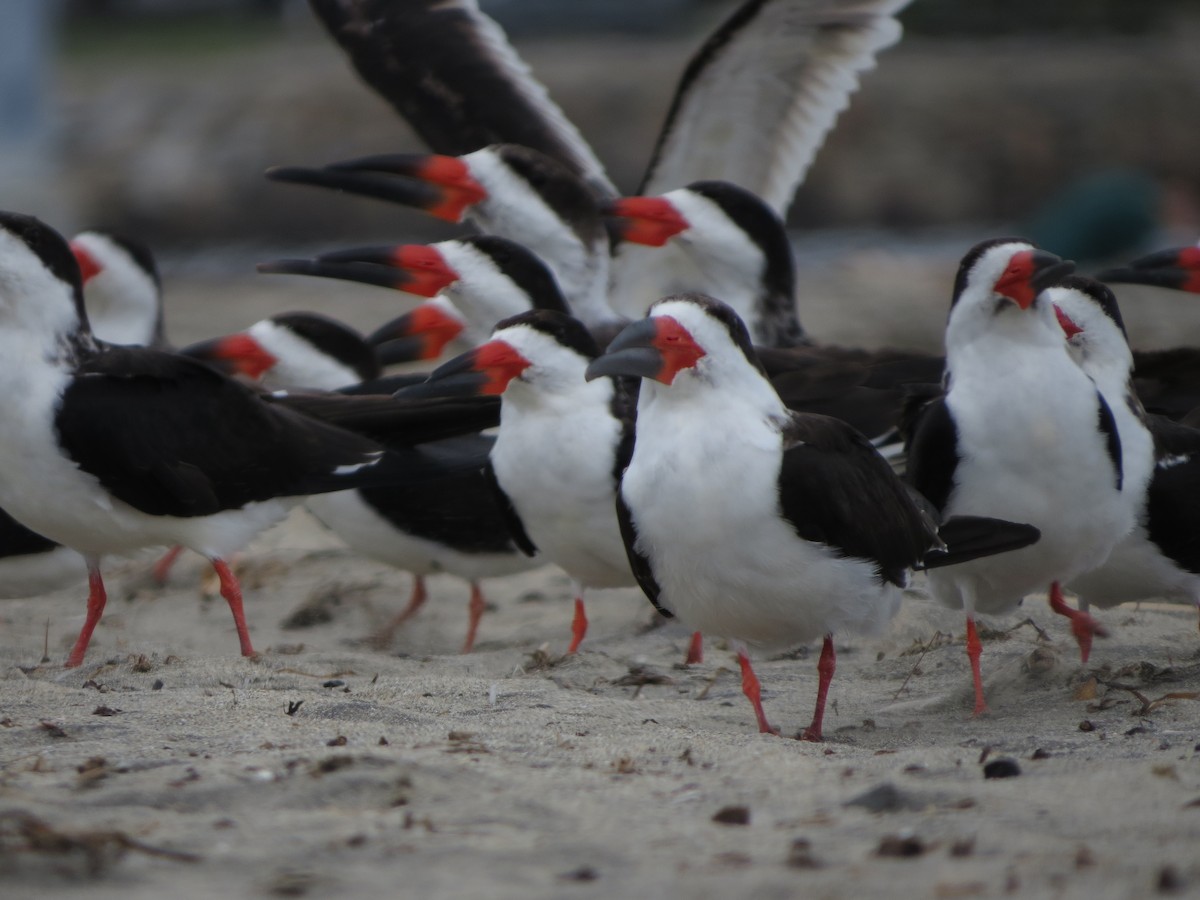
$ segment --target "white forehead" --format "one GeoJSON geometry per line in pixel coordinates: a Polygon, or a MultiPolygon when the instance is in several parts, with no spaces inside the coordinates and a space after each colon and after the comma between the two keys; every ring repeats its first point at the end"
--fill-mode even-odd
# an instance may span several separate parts
{"type": "Polygon", "coordinates": [[[1082,329],[1082,333],[1074,338],[1075,343],[1081,341],[1089,347],[1102,349],[1101,355],[1124,358],[1130,355],[1126,338],[1116,324],[1094,299],[1084,292],[1068,287],[1055,286],[1048,289],[1045,294],[1048,299],[1082,329]]]}
{"type": "Polygon", "coordinates": [[[655,304],[650,311],[651,317],[670,316],[686,329],[695,341],[704,349],[709,352],[725,347],[734,348],[734,342],[725,323],[713,317],[703,308],[689,301],[668,299],[655,304]]]}
{"type": "Polygon", "coordinates": [[[1014,255],[1020,252],[1036,249],[1030,243],[1013,241],[997,245],[986,250],[972,265],[968,273],[967,287],[985,285],[990,289],[1006,270],[1014,255]]]}
{"type": "Polygon", "coordinates": [[[507,327],[494,332],[493,339],[501,340],[510,345],[531,363],[532,367],[546,371],[578,371],[582,373],[590,361],[583,355],[571,348],[565,346],[549,334],[527,325],[522,324],[507,327]]]}

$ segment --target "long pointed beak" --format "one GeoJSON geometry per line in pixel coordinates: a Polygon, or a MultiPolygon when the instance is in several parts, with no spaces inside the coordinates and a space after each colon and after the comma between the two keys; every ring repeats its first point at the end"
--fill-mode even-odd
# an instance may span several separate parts
{"type": "Polygon", "coordinates": [[[267,274],[293,274],[353,281],[388,288],[425,297],[432,297],[460,278],[435,248],[424,245],[398,245],[356,248],[327,253],[312,259],[283,259],[258,264],[257,271],[267,274]]]}
{"type": "Polygon", "coordinates": [[[621,331],[608,346],[605,353],[590,363],[585,374],[586,380],[591,381],[603,376],[630,376],[657,379],[665,367],[665,356],[655,345],[658,334],[657,322],[650,317],[631,324],[621,331]]]}
{"type": "Polygon", "coordinates": [[[1106,270],[1096,276],[1098,280],[1110,283],[1124,283],[1143,284],[1200,294],[1200,247],[1189,246],[1158,251],[1134,260],[1127,266],[1106,270]]]}
{"type": "Polygon", "coordinates": [[[425,384],[437,391],[436,396],[498,395],[503,393],[512,379],[519,375],[532,364],[508,343],[502,340],[494,339],[472,350],[453,358],[433,371],[425,384]],[[445,393],[449,388],[455,393],[445,393]]]}
{"type": "Polygon", "coordinates": [[[446,345],[464,330],[463,324],[434,303],[425,303],[380,327],[367,337],[367,342],[374,346],[382,364],[419,359],[434,359],[441,355],[446,345]],[[401,353],[416,353],[403,359],[396,357],[401,353]],[[385,354],[390,358],[384,362],[385,354]]]}
{"type": "Polygon", "coordinates": [[[1060,282],[1075,270],[1075,262],[1062,259],[1051,253],[1035,250],[1034,259],[1035,272],[1030,279],[1030,283],[1034,290],[1039,293],[1043,290],[1060,282]]]}
{"type": "Polygon", "coordinates": [[[459,158],[432,154],[390,154],[365,157],[331,164],[322,168],[276,167],[267,170],[266,175],[271,180],[325,187],[418,208],[436,217],[453,222],[460,222],[469,208],[487,197],[487,190],[471,176],[467,167],[459,158]]]}

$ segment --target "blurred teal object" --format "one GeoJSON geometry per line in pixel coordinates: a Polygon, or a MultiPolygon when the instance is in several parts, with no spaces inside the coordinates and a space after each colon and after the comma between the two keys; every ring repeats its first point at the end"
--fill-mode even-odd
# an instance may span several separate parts
{"type": "Polygon", "coordinates": [[[1079,178],[1049,200],[1025,225],[1022,232],[1038,246],[1080,263],[1096,262],[1125,257],[1138,251],[1156,230],[1160,213],[1161,191],[1155,180],[1143,172],[1120,169],[1097,172],[1079,178]]]}

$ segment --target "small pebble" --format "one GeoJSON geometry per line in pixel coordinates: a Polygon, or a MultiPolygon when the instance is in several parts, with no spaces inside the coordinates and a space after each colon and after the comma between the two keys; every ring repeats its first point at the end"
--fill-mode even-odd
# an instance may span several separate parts
{"type": "Polygon", "coordinates": [[[986,764],[983,768],[984,779],[991,779],[1015,777],[1021,774],[1020,769],[1016,761],[1010,758],[1004,757],[1000,757],[986,764]]]}
{"type": "Polygon", "coordinates": [[[727,825],[749,825],[750,821],[750,809],[745,806],[728,806],[719,810],[713,815],[712,820],[717,823],[727,825]]]}

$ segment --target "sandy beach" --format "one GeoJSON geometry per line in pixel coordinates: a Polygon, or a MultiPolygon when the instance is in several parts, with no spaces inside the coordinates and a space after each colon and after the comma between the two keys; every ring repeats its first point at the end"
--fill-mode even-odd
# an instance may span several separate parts
{"type": "MultiPolygon", "coordinates": [[[[84,614],[84,586],[0,605],[0,893],[5,897],[467,897],[1139,897],[1200,892],[1200,636],[1195,609],[1149,603],[1099,613],[1112,632],[1082,669],[1067,627],[1035,597],[1014,617],[987,621],[983,667],[991,714],[974,720],[960,615],[914,594],[882,639],[840,637],[824,745],[756,734],[731,651],[711,642],[703,665],[681,668],[688,634],[681,625],[658,626],[650,606],[636,591],[608,591],[588,604],[593,625],[579,655],[560,659],[569,638],[569,586],[552,568],[486,583],[490,601],[474,654],[457,654],[466,624],[467,585],[447,576],[431,579],[432,600],[384,652],[361,641],[405,603],[409,576],[352,555],[301,510],[246,550],[242,565],[248,618],[259,659],[241,659],[227,606],[205,583],[202,560],[185,555],[166,589],[148,584],[149,557],[109,565],[110,603],[82,668],[61,668],[84,614]]],[[[395,297],[365,288],[354,299],[326,285],[248,277],[235,283],[168,283],[170,333],[182,343],[284,308],[334,309],[364,327],[395,313],[395,297]]],[[[805,320],[816,333],[851,342],[903,318],[913,334],[938,335],[949,272],[901,260],[895,316],[845,316],[845,304],[871,295],[872,256],[829,265],[803,285],[805,320]]],[[[818,677],[813,647],[757,662],[768,715],[790,736],[809,721],[818,677]]],[[[1126,313],[1135,337],[1153,343],[1153,315],[1126,313]]]]}

